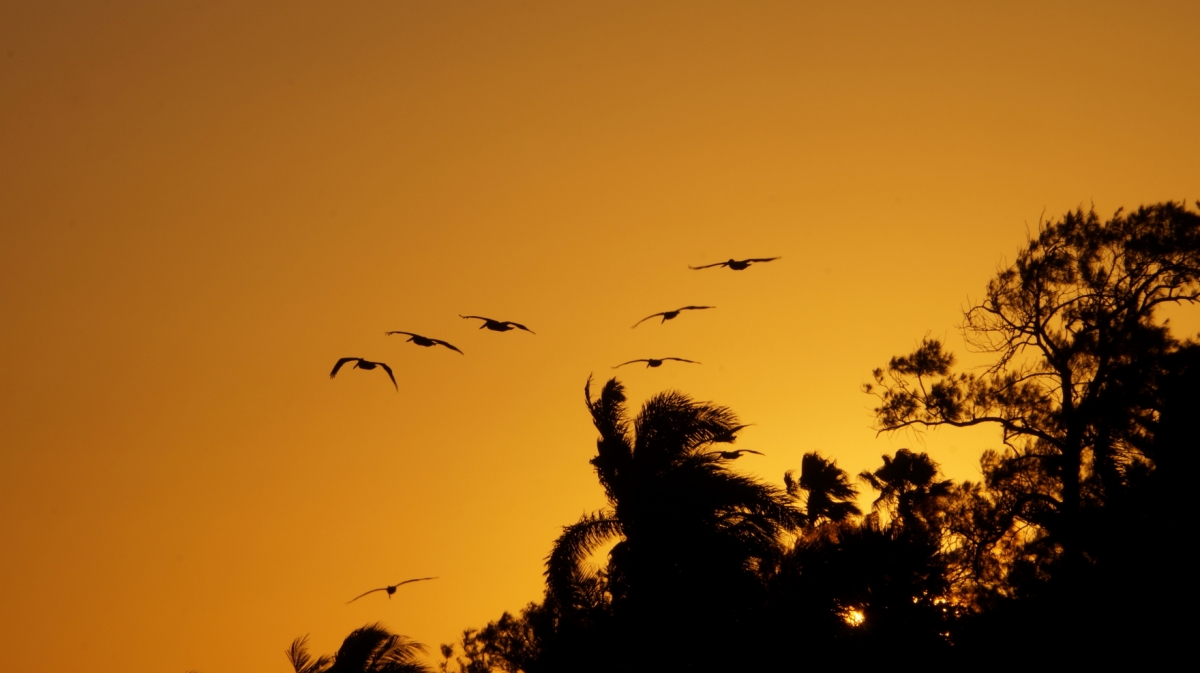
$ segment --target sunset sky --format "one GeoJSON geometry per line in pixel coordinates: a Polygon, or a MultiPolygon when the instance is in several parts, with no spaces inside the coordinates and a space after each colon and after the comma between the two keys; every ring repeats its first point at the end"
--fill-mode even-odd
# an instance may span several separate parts
{"type": "MultiPolygon", "coordinates": [[[[331,653],[351,630],[374,621],[435,647],[542,596],[543,560],[561,527],[605,503],[590,464],[596,437],[583,402],[584,382],[620,375],[632,406],[667,388],[733,408],[748,426],[735,446],[764,452],[736,465],[775,484],[815,449],[855,475],[902,446],[928,451],[953,478],[976,479],[979,451],[999,442],[991,430],[876,436],[864,384],[873,369],[932,335],[963,354],[960,317],[998,268],[1011,261],[1040,220],[1092,204],[1105,219],[1120,207],[1200,197],[1200,2],[587,2],[19,1],[0,0],[0,320],[0,650],[10,671],[288,671],[282,650],[307,632],[314,652],[331,653]],[[389,362],[400,391],[379,371],[328,371],[344,355],[389,362]],[[485,331],[459,313],[519,321],[537,333],[485,331]],[[783,257],[741,272],[687,267],[741,257],[783,257]],[[384,331],[403,329],[448,341],[465,351],[418,347],[384,331]],[[716,307],[630,328],[640,317],[690,304],[716,307]],[[436,579],[344,604],[367,589],[431,574],[436,579]],[[651,369],[613,364],[661,355],[699,360],[651,369]]],[[[1196,334],[1200,318],[1194,308],[1171,314],[1177,334],[1196,334]]]]}

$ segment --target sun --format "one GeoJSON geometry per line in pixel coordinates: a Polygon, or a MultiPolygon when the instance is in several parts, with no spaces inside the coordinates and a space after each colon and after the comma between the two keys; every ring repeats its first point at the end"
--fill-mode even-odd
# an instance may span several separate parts
{"type": "Polygon", "coordinates": [[[865,622],[865,615],[861,609],[853,608],[848,608],[843,611],[842,616],[843,620],[848,624],[855,627],[860,626],[865,622]]]}

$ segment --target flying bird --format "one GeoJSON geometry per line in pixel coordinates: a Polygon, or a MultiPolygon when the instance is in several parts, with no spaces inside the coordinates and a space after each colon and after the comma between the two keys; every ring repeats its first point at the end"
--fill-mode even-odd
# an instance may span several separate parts
{"type": "Polygon", "coordinates": [[[412,342],[418,346],[429,347],[436,345],[444,346],[463,355],[461,350],[449,343],[438,339],[434,339],[426,337],[413,333],[401,331],[387,331],[385,335],[401,334],[411,336],[406,342],[412,342]]]}
{"type": "Polygon", "coordinates": [[[773,257],[771,258],[755,258],[740,260],[729,259],[728,261],[715,263],[701,266],[689,266],[690,269],[697,270],[720,266],[724,266],[736,271],[744,270],[754,263],[759,263],[773,261],[781,258],[779,257],[773,257]]]}
{"type": "Polygon", "coordinates": [[[481,324],[480,329],[487,329],[492,331],[503,332],[509,331],[515,328],[526,331],[532,334],[537,334],[524,325],[510,321],[499,321],[481,316],[465,315],[459,315],[464,319],[479,319],[485,322],[481,324]]]}
{"type": "Polygon", "coordinates": [[[437,577],[427,577],[425,578],[419,578],[411,579],[397,583],[398,584],[370,590],[359,595],[347,603],[347,605],[369,594],[380,591],[386,591],[389,598],[395,593],[398,587],[409,583],[427,580],[437,579],[437,577]]]}
{"type": "Polygon", "coordinates": [[[702,363],[681,358],[671,357],[663,357],[665,358],[652,359],[654,358],[632,360],[613,367],[614,369],[629,364],[636,362],[647,362],[647,368],[655,368],[661,366],[665,360],[671,360],[689,363],[700,364],[702,363]]]}
{"type": "Polygon", "coordinates": [[[741,457],[742,454],[747,453],[751,453],[759,455],[766,455],[757,451],[746,449],[741,449],[737,450],[713,452],[713,455],[718,455],[721,459],[734,460],[741,457]]]}
{"type": "Polygon", "coordinates": [[[664,323],[668,320],[676,318],[682,311],[693,310],[712,309],[717,307],[711,306],[686,306],[675,310],[656,313],[646,317],[636,323],[630,328],[635,328],[643,322],[654,317],[662,316],[662,320],[660,324],[664,323]]]}
{"type": "Polygon", "coordinates": [[[362,358],[352,357],[345,357],[338,360],[331,372],[330,379],[334,378],[342,366],[348,362],[353,361],[355,362],[354,368],[366,370],[372,370],[378,367],[382,368],[388,375],[397,391],[398,387],[391,368],[386,363],[369,361],[362,358]]]}

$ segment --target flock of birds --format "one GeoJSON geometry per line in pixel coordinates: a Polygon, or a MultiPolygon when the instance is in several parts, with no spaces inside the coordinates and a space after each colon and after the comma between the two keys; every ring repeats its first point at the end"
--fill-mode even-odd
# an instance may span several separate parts
{"type": "MultiPolygon", "coordinates": [[[[330,374],[332,380],[346,364],[353,363],[353,368],[369,371],[378,368],[384,370],[398,392],[398,386],[392,369],[388,364],[359,357],[343,357],[336,362],[330,374]]],[[[460,314],[461,319],[474,319],[483,321],[479,328],[497,332],[505,332],[517,329],[537,334],[523,324],[512,321],[503,321],[481,316],[460,314]]],[[[441,346],[464,355],[462,350],[447,341],[424,336],[409,331],[386,331],[385,336],[404,335],[410,337],[405,341],[423,347],[441,346]]],[[[781,257],[739,259],[698,266],[688,266],[693,270],[722,267],[737,271],[745,270],[753,264],[774,261],[781,257]]],[[[685,311],[714,309],[714,306],[702,306],[691,305],[672,310],[652,314],[635,323],[632,328],[656,317],[661,317],[660,324],[676,318],[685,311]]],[[[400,586],[415,582],[437,579],[437,576],[411,579],[364,592],[347,603],[352,603],[368,595],[378,592],[385,592],[389,599],[400,586]]],[[[645,362],[647,368],[657,368],[667,361],[702,364],[692,360],[676,357],[634,359],[617,365],[613,369],[634,363],[645,362]]],[[[747,453],[765,455],[760,452],[747,449],[712,452],[719,459],[734,460],[747,453]]],[[[736,431],[746,426],[740,426],[730,431],[729,436],[713,439],[718,442],[733,442],[736,431]]]]}
{"type": "MultiPolygon", "coordinates": [[[[358,357],[343,357],[336,362],[329,376],[333,379],[344,365],[353,362],[355,369],[372,370],[379,368],[385,372],[397,390],[398,388],[392,368],[384,362],[373,361],[358,357]]],[[[516,329],[537,334],[523,324],[512,321],[502,321],[482,316],[460,314],[460,318],[482,320],[480,328],[498,332],[505,332],[516,329]]],[[[463,355],[463,351],[449,342],[406,331],[386,331],[385,335],[405,335],[409,337],[406,341],[422,347],[442,346],[463,355]]],[[[692,271],[716,267],[725,267],[738,271],[747,269],[752,264],[774,261],[780,257],[731,260],[700,266],[689,266],[692,271]]],[[[684,311],[712,309],[717,307],[688,305],[674,310],[655,313],[640,320],[631,327],[635,328],[645,321],[661,316],[660,324],[676,318],[684,311]]],[[[701,363],[692,360],[675,357],[663,357],[661,358],[644,358],[632,360],[616,365],[613,369],[639,362],[646,362],[649,369],[661,366],[666,361],[676,361],[697,364],[701,363]]]]}

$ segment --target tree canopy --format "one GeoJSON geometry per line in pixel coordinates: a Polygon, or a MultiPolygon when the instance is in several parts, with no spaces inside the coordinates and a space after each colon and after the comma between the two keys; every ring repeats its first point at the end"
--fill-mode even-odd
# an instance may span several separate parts
{"type": "Polygon", "coordinates": [[[1095,212],[1075,211],[1042,228],[1011,265],[989,282],[982,301],[965,311],[963,331],[969,346],[994,358],[982,374],[953,370],[955,359],[938,340],[925,339],[913,353],[895,358],[874,373],[875,383],[866,389],[879,395],[876,419],[882,432],[911,427],[994,425],[1000,429],[1003,449],[987,453],[982,460],[988,487],[995,495],[997,524],[992,537],[1022,535],[1018,548],[1039,544],[1043,564],[1060,560],[1070,568],[1082,563],[1087,551],[1085,516],[1128,485],[1130,477],[1154,463],[1144,449],[1147,432],[1159,411],[1155,392],[1166,374],[1166,357],[1181,347],[1156,309],[1165,304],[1194,303],[1200,295],[1200,215],[1169,201],[1101,221],[1095,212]]]}

